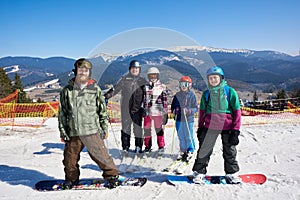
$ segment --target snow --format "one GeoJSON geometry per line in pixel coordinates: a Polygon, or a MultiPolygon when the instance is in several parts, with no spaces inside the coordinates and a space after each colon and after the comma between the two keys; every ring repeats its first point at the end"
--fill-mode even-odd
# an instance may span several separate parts
{"type": "Polygon", "coordinates": [[[217,48],[205,46],[175,46],[177,47],[172,47],[168,48],[168,50],[176,52],[185,51],[193,51],[195,52],[200,51],[215,52],[232,53],[241,53],[249,55],[254,53],[253,52],[253,51],[245,49],[233,49],[221,48],[217,48]]]}
{"type": "Polygon", "coordinates": [[[18,72],[20,69],[19,70],[19,65],[14,65],[12,66],[4,67],[4,71],[5,70],[7,74],[12,73],[18,72]],[[9,70],[11,71],[8,71],[9,70]]]}
{"type": "MultiPolygon", "coordinates": [[[[172,125],[172,120],[168,120],[170,125],[166,129],[166,157],[159,159],[155,157],[141,162],[134,162],[140,165],[139,172],[131,173],[126,176],[146,176],[149,180],[143,188],[120,187],[112,190],[94,191],[74,191],[40,192],[33,189],[35,183],[43,179],[64,178],[64,174],[62,161],[63,157],[62,153],[64,145],[60,142],[56,118],[51,118],[40,128],[14,127],[0,127],[0,200],[15,199],[45,200],[54,199],[109,199],[113,200],[118,199],[164,199],[242,199],[300,199],[300,193],[299,189],[300,177],[299,171],[300,167],[300,123],[282,124],[278,123],[270,125],[242,126],[240,140],[238,147],[238,159],[241,169],[240,173],[264,173],[268,179],[264,185],[192,185],[184,184],[176,187],[167,183],[165,173],[159,172],[171,162],[170,155],[178,152],[178,143],[176,134],[172,125]],[[149,171],[154,168],[157,171],[149,171]],[[175,132],[175,141],[173,138],[175,132]]],[[[106,143],[116,164],[120,167],[120,124],[112,124],[109,131],[110,135],[106,143]]],[[[85,150],[81,154],[81,159],[79,163],[81,167],[81,178],[100,177],[101,172],[85,150]]],[[[218,138],[208,169],[208,174],[223,174],[223,163],[220,138],[218,138]]],[[[152,147],[157,148],[155,139],[152,147]]],[[[190,168],[186,173],[191,174],[190,168]]]]}

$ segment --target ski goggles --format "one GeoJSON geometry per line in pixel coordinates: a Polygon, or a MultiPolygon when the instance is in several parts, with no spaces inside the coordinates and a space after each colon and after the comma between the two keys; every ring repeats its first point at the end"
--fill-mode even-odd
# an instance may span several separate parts
{"type": "Polygon", "coordinates": [[[179,82],[179,87],[182,88],[189,88],[191,85],[191,83],[189,82],[179,82]]]}
{"type": "Polygon", "coordinates": [[[82,61],[84,62],[79,63],[77,67],[80,68],[84,68],[91,69],[92,68],[92,64],[91,63],[87,61],[82,61]]]}

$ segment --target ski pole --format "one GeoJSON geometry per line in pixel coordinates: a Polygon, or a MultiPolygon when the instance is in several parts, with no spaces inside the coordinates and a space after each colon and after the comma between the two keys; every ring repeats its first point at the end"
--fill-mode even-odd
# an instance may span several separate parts
{"type": "Polygon", "coordinates": [[[176,127],[177,114],[175,114],[174,119],[174,127],[173,131],[172,140],[171,155],[173,153],[174,147],[174,140],[175,136],[174,138],[176,127]]]}
{"type": "Polygon", "coordinates": [[[187,120],[186,113],[185,109],[183,109],[185,120],[186,125],[188,130],[190,142],[191,142],[190,145],[193,144],[192,141],[192,137],[190,131],[189,125],[187,120]]]}
{"type": "Polygon", "coordinates": [[[120,150],[118,142],[116,138],[115,131],[114,130],[111,122],[109,118],[109,123],[111,127],[113,134],[114,139],[118,149],[120,157],[121,156],[122,156],[121,150],[120,150]]]}

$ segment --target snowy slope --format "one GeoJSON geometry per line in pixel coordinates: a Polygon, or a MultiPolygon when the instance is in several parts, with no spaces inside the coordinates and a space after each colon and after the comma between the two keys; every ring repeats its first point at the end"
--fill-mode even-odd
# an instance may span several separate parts
{"type": "MultiPolygon", "coordinates": [[[[46,200],[53,199],[57,200],[62,199],[109,199],[113,200],[142,199],[223,199],[296,199],[300,200],[300,193],[299,189],[300,179],[299,171],[300,167],[300,135],[300,124],[281,124],[257,126],[243,126],[238,149],[238,159],[241,169],[240,173],[265,173],[269,180],[263,185],[207,185],[203,186],[195,185],[184,185],[177,187],[169,185],[166,181],[166,175],[159,171],[172,160],[168,157],[178,151],[178,143],[176,135],[173,143],[172,138],[175,130],[170,125],[166,130],[167,153],[165,158],[160,159],[152,158],[144,162],[136,163],[141,171],[127,176],[146,176],[150,180],[143,188],[132,188],[120,187],[113,190],[97,191],[71,191],[49,192],[38,192],[33,189],[35,182],[43,179],[64,178],[62,161],[63,144],[60,142],[56,118],[50,118],[42,128],[10,127],[0,127],[0,200],[15,199],[46,200]],[[149,171],[156,168],[157,172],[149,171]]],[[[117,165],[121,165],[119,152],[120,130],[120,125],[114,125],[109,130],[110,134],[107,143],[109,150],[117,165]]],[[[81,178],[96,177],[102,176],[100,172],[85,150],[81,155],[80,165],[81,169],[81,178]]],[[[223,174],[223,164],[220,141],[217,141],[208,169],[209,174],[223,174]]],[[[152,147],[156,147],[155,139],[152,147]]]]}

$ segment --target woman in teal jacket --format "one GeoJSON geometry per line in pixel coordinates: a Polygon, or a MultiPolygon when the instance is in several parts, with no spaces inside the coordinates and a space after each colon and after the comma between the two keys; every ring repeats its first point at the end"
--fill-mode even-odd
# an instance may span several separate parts
{"type": "Polygon", "coordinates": [[[197,157],[193,167],[194,175],[194,182],[201,184],[204,176],[207,172],[207,168],[217,137],[221,134],[223,148],[224,168],[227,178],[235,183],[241,183],[237,173],[239,170],[239,166],[236,157],[237,153],[236,146],[239,142],[238,138],[240,131],[239,131],[241,123],[241,113],[239,99],[237,92],[233,88],[229,87],[224,79],[224,72],[219,66],[215,66],[208,69],[207,73],[208,85],[208,89],[203,93],[200,104],[197,135],[199,142],[199,148],[197,152],[197,157]]]}

